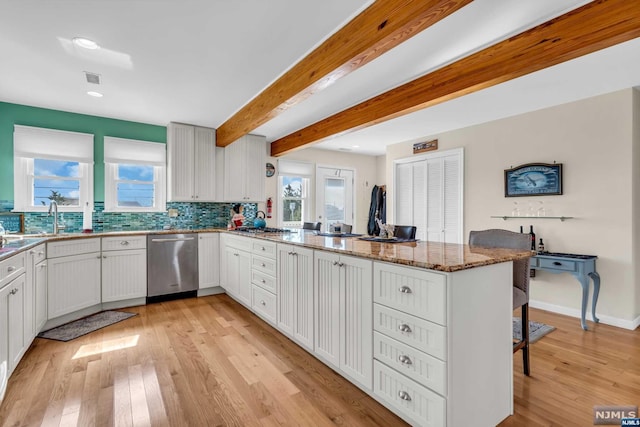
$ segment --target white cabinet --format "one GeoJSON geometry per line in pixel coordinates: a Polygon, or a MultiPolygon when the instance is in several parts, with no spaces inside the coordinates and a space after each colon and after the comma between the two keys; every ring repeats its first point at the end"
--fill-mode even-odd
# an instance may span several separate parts
{"type": "Polygon", "coordinates": [[[30,313],[25,313],[25,304],[26,300],[25,289],[25,275],[21,275],[6,286],[11,289],[8,294],[7,303],[9,340],[8,344],[9,360],[9,373],[13,372],[31,341],[26,339],[25,334],[25,321],[30,313]]]}
{"type": "Polygon", "coordinates": [[[512,412],[511,290],[512,272],[510,263],[497,264],[451,273],[442,273],[376,261],[373,268],[374,396],[412,425],[429,426],[463,426],[473,419],[475,425],[496,425],[512,412]],[[477,334],[477,325],[482,325],[490,334],[477,334]],[[490,393],[485,392],[488,381],[492,384],[490,393]]]}
{"type": "Polygon", "coordinates": [[[337,369],[354,383],[367,390],[372,390],[373,380],[373,335],[372,312],[373,303],[372,286],[372,262],[365,259],[347,256],[340,256],[334,253],[314,251],[315,270],[314,283],[315,354],[337,369]]]}
{"type": "Polygon", "coordinates": [[[25,254],[25,336],[25,340],[31,342],[40,331],[44,323],[39,323],[42,319],[42,304],[44,303],[45,323],[46,321],[46,287],[44,291],[45,299],[37,299],[42,297],[42,287],[46,285],[46,244],[41,244],[29,250],[25,254]],[[45,277],[43,281],[43,269],[45,277]]]}
{"type": "Polygon", "coordinates": [[[109,302],[146,297],[147,291],[147,269],[146,240],[145,236],[134,236],[130,237],[111,237],[102,239],[102,289],[101,298],[102,302],[109,302]]]}
{"type": "Polygon", "coordinates": [[[279,330],[289,336],[296,342],[310,351],[313,351],[314,342],[313,338],[314,328],[313,267],[313,250],[293,245],[277,244],[277,281],[278,285],[277,294],[277,326],[279,330]]]}
{"type": "Polygon", "coordinates": [[[251,280],[251,239],[242,237],[225,234],[222,240],[222,263],[224,267],[221,271],[221,286],[235,299],[250,307],[252,303],[251,280]]]}
{"type": "Polygon", "coordinates": [[[210,202],[216,201],[220,198],[216,191],[217,181],[223,177],[217,166],[216,157],[219,152],[216,148],[215,129],[206,128],[174,123],[170,123],[167,128],[168,172],[168,201],[187,201],[210,202]]]}
{"type": "Polygon", "coordinates": [[[199,282],[199,289],[212,288],[220,285],[220,244],[219,233],[200,233],[198,236],[198,260],[199,282]]]}
{"type": "Polygon", "coordinates": [[[267,146],[265,137],[256,135],[249,134],[242,137],[224,148],[226,174],[224,178],[224,200],[228,201],[243,202],[262,202],[265,198],[265,176],[266,154],[267,146]]]}
{"type": "Polygon", "coordinates": [[[101,264],[100,241],[99,237],[74,241],[50,242],[47,247],[48,257],[48,284],[47,297],[48,318],[51,319],[101,303],[101,264]]]}
{"type": "Polygon", "coordinates": [[[416,237],[421,240],[452,243],[463,243],[463,168],[464,164],[462,148],[443,152],[430,154],[417,158],[395,161],[395,188],[394,219],[396,224],[407,225],[413,225],[417,227],[416,237]]]}
{"type": "Polygon", "coordinates": [[[46,323],[48,317],[47,310],[47,261],[45,260],[35,264],[34,275],[34,317],[36,334],[41,331],[46,323]]]}

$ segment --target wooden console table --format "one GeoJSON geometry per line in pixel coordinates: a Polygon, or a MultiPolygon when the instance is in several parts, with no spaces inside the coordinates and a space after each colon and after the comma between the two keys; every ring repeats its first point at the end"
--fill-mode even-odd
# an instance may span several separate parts
{"type": "Polygon", "coordinates": [[[596,270],[596,260],[597,256],[560,253],[542,252],[531,258],[530,265],[531,269],[546,271],[553,273],[570,273],[580,282],[582,289],[581,325],[584,330],[588,330],[585,318],[587,304],[588,302],[590,278],[593,279],[594,289],[592,303],[592,313],[593,321],[597,323],[599,320],[596,316],[596,306],[600,288],[600,277],[596,270]]]}

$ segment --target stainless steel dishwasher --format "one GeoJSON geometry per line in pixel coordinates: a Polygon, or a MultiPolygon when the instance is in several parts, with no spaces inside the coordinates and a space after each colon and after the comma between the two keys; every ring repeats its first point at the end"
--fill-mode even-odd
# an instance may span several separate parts
{"type": "Polygon", "coordinates": [[[147,236],[147,297],[152,299],[157,297],[174,296],[195,296],[198,288],[198,241],[195,233],[188,234],[164,234],[147,236]]]}

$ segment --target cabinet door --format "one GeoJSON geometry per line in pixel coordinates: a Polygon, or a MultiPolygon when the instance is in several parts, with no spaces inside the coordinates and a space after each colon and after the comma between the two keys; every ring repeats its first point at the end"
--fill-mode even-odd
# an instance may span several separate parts
{"type": "Polygon", "coordinates": [[[6,390],[6,385],[9,374],[9,358],[8,354],[9,332],[9,321],[7,313],[9,304],[8,299],[10,295],[11,289],[9,286],[5,286],[0,289],[0,311],[3,315],[0,318],[0,404],[3,395],[6,390]]]}
{"type": "Polygon", "coordinates": [[[295,263],[293,252],[293,246],[277,244],[277,249],[277,307],[276,316],[278,329],[285,334],[289,336],[293,336],[294,319],[294,315],[295,263]]]}
{"type": "Polygon", "coordinates": [[[294,288],[295,292],[294,315],[294,324],[293,339],[298,343],[310,351],[313,351],[314,341],[314,306],[313,283],[314,283],[313,268],[314,264],[313,257],[314,250],[298,247],[293,248],[295,263],[295,284],[294,288]]]}
{"type": "Polygon", "coordinates": [[[101,253],[90,253],[86,254],[57,258],[48,260],[48,288],[47,292],[48,302],[48,318],[51,319],[101,303],[101,253]]]}
{"type": "Polygon", "coordinates": [[[224,200],[232,202],[242,202],[246,201],[245,188],[245,183],[247,182],[246,171],[246,145],[242,137],[224,148],[225,166],[224,189],[224,200]]]}
{"type": "Polygon", "coordinates": [[[263,202],[265,198],[265,176],[266,154],[266,140],[264,136],[252,135],[245,135],[246,150],[245,169],[246,184],[245,185],[245,201],[263,202]]]}
{"type": "Polygon", "coordinates": [[[216,287],[220,285],[220,252],[219,233],[200,233],[198,241],[198,255],[199,289],[216,287]]]}
{"type": "Polygon", "coordinates": [[[25,341],[25,313],[24,308],[26,296],[25,295],[25,275],[21,275],[6,286],[10,288],[7,300],[8,322],[8,348],[9,374],[15,369],[23,354],[28,341],[25,341]]]}
{"type": "Polygon", "coordinates": [[[194,137],[195,133],[193,126],[172,123],[167,127],[168,135],[167,143],[168,155],[168,201],[193,201],[194,197],[194,162],[195,152],[194,137]]]}
{"type": "Polygon", "coordinates": [[[47,320],[47,261],[42,261],[36,265],[34,274],[35,290],[34,288],[35,296],[35,324],[36,334],[40,332],[44,326],[47,320]]]}
{"type": "Polygon", "coordinates": [[[216,163],[216,135],[214,129],[195,127],[195,168],[194,189],[196,201],[203,202],[213,202],[217,200],[216,185],[217,172],[216,163]]]}
{"type": "Polygon", "coordinates": [[[130,250],[102,252],[102,302],[120,301],[128,299],[145,297],[147,294],[147,265],[146,250],[142,249],[130,250]]]}
{"type": "Polygon", "coordinates": [[[249,307],[251,307],[252,301],[251,278],[251,253],[237,250],[238,255],[237,257],[239,261],[238,268],[238,296],[242,302],[244,302],[249,307]]]}
{"type": "Polygon", "coordinates": [[[314,351],[316,355],[328,364],[338,369],[340,365],[340,277],[339,256],[333,253],[314,251],[314,258],[315,269],[314,278],[314,351]]]}
{"type": "Polygon", "coordinates": [[[35,263],[36,257],[34,248],[26,253],[25,272],[24,299],[24,340],[29,343],[34,339],[36,334],[35,325],[35,311],[34,307],[35,291],[35,263]]]}
{"type": "Polygon", "coordinates": [[[234,248],[228,246],[224,246],[222,259],[224,267],[223,273],[223,278],[221,285],[228,294],[237,298],[239,290],[239,256],[236,255],[238,251],[234,248]]]}
{"type": "Polygon", "coordinates": [[[372,391],[373,381],[373,308],[372,275],[372,262],[365,259],[346,256],[340,256],[342,275],[341,286],[340,319],[341,342],[340,351],[340,369],[351,378],[366,388],[372,391]]]}

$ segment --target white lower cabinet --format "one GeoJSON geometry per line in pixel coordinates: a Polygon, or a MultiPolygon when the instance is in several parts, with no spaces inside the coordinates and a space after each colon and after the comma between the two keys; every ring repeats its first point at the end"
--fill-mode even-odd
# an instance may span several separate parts
{"type": "Polygon", "coordinates": [[[47,321],[48,316],[47,311],[47,261],[45,260],[36,264],[34,272],[34,299],[35,323],[36,333],[42,330],[47,321]]]}
{"type": "Polygon", "coordinates": [[[314,305],[315,343],[314,350],[316,355],[362,388],[371,391],[373,384],[373,363],[372,286],[372,262],[366,259],[347,256],[340,256],[334,253],[319,251],[314,251],[315,274],[314,281],[314,305]]]}
{"type": "Polygon", "coordinates": [[[291,245],[277,244],[277,263],[278,267],[277,278],[278,287],[277,294],[278,307],[277,314],[277,328],[303,347],[312,352],[314,347],[314,326],[313,271],[313,250],[291,245]]]}
{"type": "Polygon", "coordinates": [[[145,248],[130,250],[110,251],[102,253],[102,302],[107,302],[120,301],[129,299],[146,297],[147,291],[147,257],[145,248]]]}
{"type": "Polygon", "coordinates": [[[199,283],[199,289],[203,289],[217,287],[220,285],[220,237],[219,233],[198,233],[198,261],[199,283]]]}
{"type": "Polygon", "coordinates": [[[238,236],[225,235],[222,241],[222,250],[221,248],[222,260],[221,262],[224,267],[221,272],[222,276],[221,286],[233,297],[250,308],[252,303],[251,280],[251,239],[238,236]]]}
{"type": "Polygon", "coordinates": [[[444,273],[381,262],[373,262],[374,396],[412,425],[433,427],[444,426],[466,426],[473,419],[473,425],[496,425],[512,412],[511,287],[511,266],[508,262],[451,273],[444,273]],[[478,324],[491,333],[478,334],[478,324]],[[492,384],[488,393],[487,384],[492,384]]]}
{"type": "Polygon", "coordinates": [[[49,255],[64,254],[65,256],[49,258],[48,263],[48,289],[47,293],[48,301],[48,318],[51,319],[101,303],[101,265],[100,238],[84,239],[77,241],[52,242],[48,244],[47,251],[49,255]],[[87,254],[82,251],[89,251],[87,254]]]}
{"type": "Polygon", "coordinates": [[[25,313],[25,303],[26,299],[25,292],[25,285],[26,281],[24,273],[8,284],[5,288],[9,288],[5,294],[7,299],[3,302],[6,304],[8,319],[8,350],[9,374],[11,374],[24,354],[31,341],[27,341],[25,335],[25,322],[30,313],[25,313]]]}

